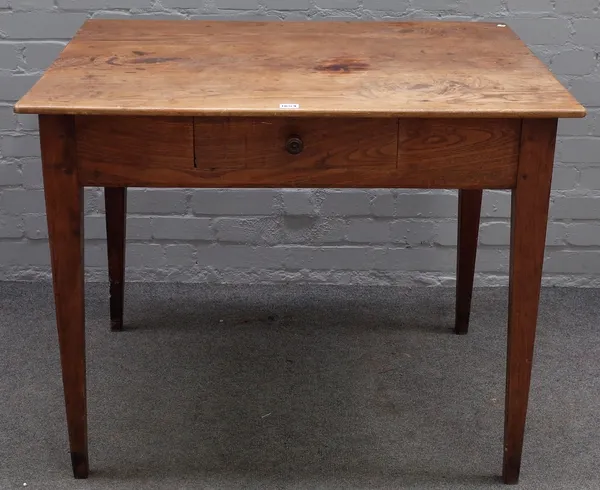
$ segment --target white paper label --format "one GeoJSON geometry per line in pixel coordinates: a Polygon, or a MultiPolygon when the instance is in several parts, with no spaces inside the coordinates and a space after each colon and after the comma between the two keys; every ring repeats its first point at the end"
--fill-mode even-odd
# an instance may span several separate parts
{"type": "Polygon", "coordinates": [[[299,104],[287,103],[283,103],[279,105],[280,109],[299,109],[299,104]]]}

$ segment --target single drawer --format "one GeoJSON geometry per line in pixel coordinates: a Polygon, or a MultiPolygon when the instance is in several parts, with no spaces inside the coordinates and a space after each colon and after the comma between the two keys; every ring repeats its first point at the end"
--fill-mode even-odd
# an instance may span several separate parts
{"type": "Polygon", "coordinates": [[[517,119],[399,119],[399,136],[397,178],[399,184],[414,187],[469,188],[512,188],[516,180],[520,144],[521,120],[517,119]]]}
{"type": "Polygon", "coordinates": [[[283,176],[287,173],[308,172],[318,173],[332,169],[354,169],[358,167],[375,167],[392,169],[396,167],[397,145],[397,119],[285,118],[225,118],[195,118],[195,137],[196,167],[200,170],[217,174],[238,170],[263,169],[278,172],[283,176]]]}
{"type": "Polygon", "coordinates": [[[81,177],[85,180],[94,180],[95,176],[110,175],[133,181],[136,177],[141,178],[147,173],[159,172],[171,169],[194,169],[193,117],[147,117],[77,116],[75,119],[77,143],[77,154],[81,177]]]}
{"type": "Polygon", "coordinates": [[[109,185],[179,187],[259,187],[470,188],[511,188],[515,186],[519,155],[521,119],[398,119],[207,117],[128,117],[77,116],[75,120],[80,181],[84,185],[109,185]]]}

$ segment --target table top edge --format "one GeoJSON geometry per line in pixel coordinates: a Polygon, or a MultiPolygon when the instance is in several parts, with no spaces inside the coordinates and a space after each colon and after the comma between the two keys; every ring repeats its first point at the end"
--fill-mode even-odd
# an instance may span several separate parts
{"type": "Polygon", "coordinates": [[[439,111],[368,111],[296,110],[248,109],[212,109],[182,108],[178,109],[168,108],[127,108],[119,109],[113,108],[44,106],[32,105],[19,101],[14,105],[14,112],[18,114],[93,116],[113,116],[117,117],[138,116],[169,116],[192,117],[288,117],[375,118],[445,118],[449,119],[472,118],[486,119],[493,118],[501,119],[518,118],[584,118],[587,114],[587,110],[580,104],[574,104],[572,108],[566,109],[549,108],[542,110],[471,111],[467,110],[439,111]]]}

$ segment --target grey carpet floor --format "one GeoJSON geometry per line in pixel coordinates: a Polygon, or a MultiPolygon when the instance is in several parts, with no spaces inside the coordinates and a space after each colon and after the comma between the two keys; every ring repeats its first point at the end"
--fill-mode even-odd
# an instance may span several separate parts
{"type": "MultiPolygon", "coordinates": [[[[128,284],[124,333],[109,333],[107,287],[99,283],[87,286],[88,377],[91,474],[86,482],[71,477],[51,290],[48,284],[0,283],[0,488],[59,489],[500,489],[502,449],[507,290],[478,288],[475,293],[470,335],[452,335],[454,291],[447,289],[412,289],[311,286],[255,286],[247,287],[152,284],[128,284]]],[[[520,489],[600,489],[600,290],[549,289],[543,292],[520,489]]]]}

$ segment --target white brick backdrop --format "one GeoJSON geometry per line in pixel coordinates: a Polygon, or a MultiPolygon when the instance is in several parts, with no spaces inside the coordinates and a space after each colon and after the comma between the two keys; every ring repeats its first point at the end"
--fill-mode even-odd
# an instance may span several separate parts
{"type": "MultiPolygon", "coordinates": [[[[591,287],[600,283],[600,0],[45,0],[0,0],[0,279],[48,278],[49,262],[36,121],[34,116],[14,116],[11,105],[34,83],[86,18],[115,17],[295,20],[300,19],[432,19],[488,20],[509,24],[589,110],[588,118],[561,122],[545,263],[545,283],[591,287]]],[[[454,279],[456,247],[456,192],[447,191],[409,191],[223,190],[131,189],[129,193],[128,244],[128,279],[133,280],[252,282],[308,281],[338,283],[423,284],[451,283],[454,279]]],[[[477,272],[479,284],[503,284],[507,283],[510,195],[499,191],[485,193],[477,272]]],[[[89,279],[106,279],[106,258],[102,190],[86,189],[86,257],[89,279]]]]}

